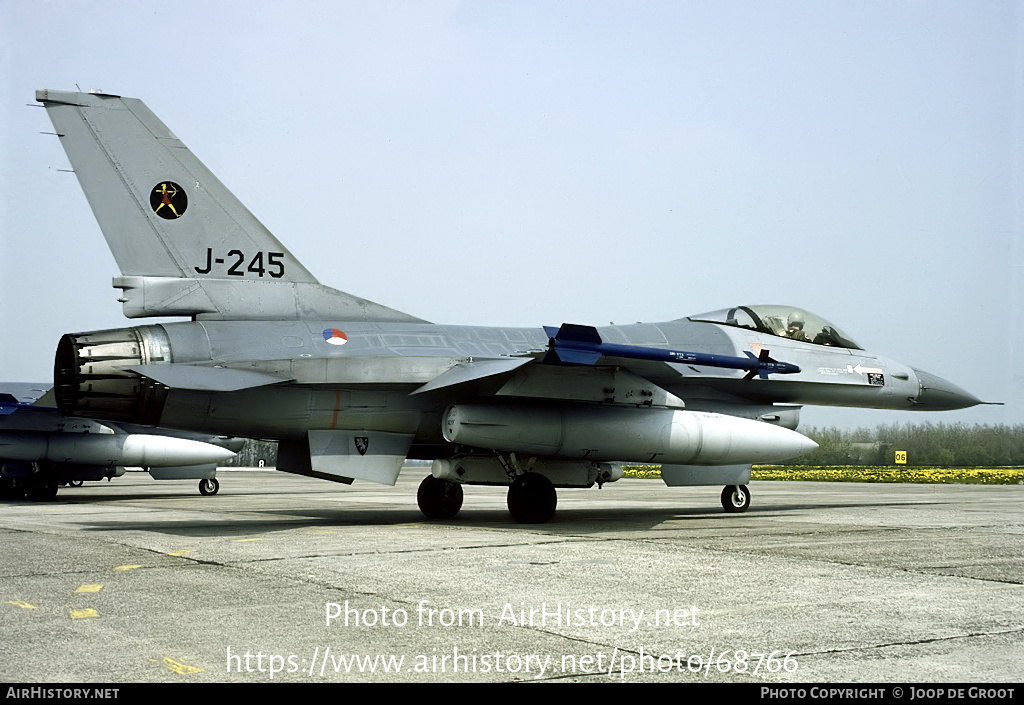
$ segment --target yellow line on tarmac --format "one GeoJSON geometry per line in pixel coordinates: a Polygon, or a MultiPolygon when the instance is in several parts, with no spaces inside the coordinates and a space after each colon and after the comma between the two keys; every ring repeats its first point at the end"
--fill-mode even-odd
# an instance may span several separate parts
{"type": "Polygon", "coordinates": [[[150,661],[157,662],[163,662],[167,669],[179,674],[185,675],[202,672],[205,672],[205,669],[190,665],[180,660],[170,657],[164,657],[161,659],[150,659],[150,661]]]}

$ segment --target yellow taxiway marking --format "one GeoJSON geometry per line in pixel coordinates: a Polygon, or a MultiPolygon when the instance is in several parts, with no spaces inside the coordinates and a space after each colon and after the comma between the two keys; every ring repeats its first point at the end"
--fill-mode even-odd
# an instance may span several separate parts
{"type": "Polygon", "coordinates": [[[175,556],[181,556],[195,551],[192,549],[184,549],[182,550],[170,552],[166,555],[175,556]]]}
{"type": "Polygon", "coordinates": [[[231,540],[230,542],[240,543],[243,542],[252,542],[264,540],[261,538],[246,538],[248,539],[243,539],[231,540]]]}
{"type": "Polygon", "coordinates": [[[150,659],[150,661],[157,662],[163,662],[167,669],[179,674],[186,675],[194,673],[204,672],[205,669],[200,668],[171,657],[164,657],[161,659],[150,659]]]}
{"type": "Polygon", "coordinates": [[[92,593],[99,592],[103,587],[103,585],[97,584],[85,584],[78,587],[75,591],[75,593],[92,593]]]}
{"type": "Polygon", "coordinates": [[[38,609],[37,607],[28,603],[21,601],[6,601],[5,604],[9,604],[25,609],[38,609]]]}
{"type": "Polygon", "coordinates": [[[118,571],[126,571],[142,567],[141,565],[124,565],[113,568],[113,570],[118,571]]]}
{"type": "Polygon", "coordinates": [[[98,617],[99,613],[95,609],[89,608],[84,608],[82,609],[72,609],[69,614],[72,619],[77,619],[98,617]]]}

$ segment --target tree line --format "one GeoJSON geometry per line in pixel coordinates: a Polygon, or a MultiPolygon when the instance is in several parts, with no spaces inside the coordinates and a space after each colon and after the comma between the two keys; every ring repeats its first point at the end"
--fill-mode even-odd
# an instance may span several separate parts
{"type": "Polygon", "coordinates": [[[913,466],[1024,466],[1024,425],[971,425],[960,423],[925,423],[919,424],[897,424],[852,430],[833,427],[799,429],[802,433],[820,444],[817,450],[804,456],[787,461],[785,465],[895,465],[897,452],[905,453],[906,464],[913,466]]]}

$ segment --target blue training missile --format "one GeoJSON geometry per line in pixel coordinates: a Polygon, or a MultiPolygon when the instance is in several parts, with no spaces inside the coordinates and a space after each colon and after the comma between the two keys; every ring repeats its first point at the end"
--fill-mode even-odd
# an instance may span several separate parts
{"type": "Polygon", "coordinates": [[[604,343],[595,327],[576,324],[563,324],[560,328],[543,326],[549,338],[549,363],[552,355],[560,363],[593,365],[603,356],[659,361],[745,370],[749,372],[743,379],[751,379],[755,374],[765,380],[769,374],[791,374],[800,372],[800,366],[771,359],[768,349],[762,349],[759,357],[748,351],[745,357],[740,357],[683,351],[643,346],[604,343]]]}

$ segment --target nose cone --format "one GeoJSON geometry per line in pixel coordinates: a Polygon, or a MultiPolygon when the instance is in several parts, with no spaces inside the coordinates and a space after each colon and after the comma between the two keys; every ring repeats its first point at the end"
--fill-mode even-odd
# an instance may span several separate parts
{"type": "Polygon", "coordinates": [[[914,371],[917,377],[920,390],[914,401],[914,409],[923,410],[950,410],[967,408],[983,403],[980,399],[963,389],[935,375],[915,369],[914,371]]]}

